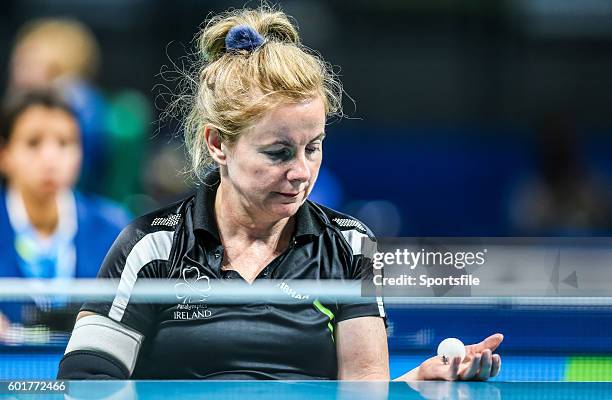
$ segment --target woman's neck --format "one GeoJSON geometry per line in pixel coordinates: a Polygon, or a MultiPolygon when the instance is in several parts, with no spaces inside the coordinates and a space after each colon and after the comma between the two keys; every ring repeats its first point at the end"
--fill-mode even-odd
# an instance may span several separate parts
{"type": "Polygon", "coordinates": [[[30,223],[38,233],[44,237],[51,236],[55,231],[59,222],[59,211],[56,197],[54,194],[46,196],[35,195],[24,190],[15,189],[19,194],[23,202],[27,217],[30,223]]]}
{"type": "Polygon", "coordinates": [[[292,224],[291,218],[286,218],[279,220],[271,220],[261,216],[248,209],[242,204],[237,196],[233,195],[221,184],[218,189],[215,199],[215,214],[221,238],[227,240],[233,240],[235,239],[253,242],[263,242],[271,245],[275,247],[281,242],[288,242],[291,234],[292,224]]]}

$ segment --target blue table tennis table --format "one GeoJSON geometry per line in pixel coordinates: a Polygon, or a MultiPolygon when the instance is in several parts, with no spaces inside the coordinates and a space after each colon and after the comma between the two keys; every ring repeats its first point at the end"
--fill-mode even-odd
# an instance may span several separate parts
{"type": "Polygon", "coordinates": [[[163,400],[179,399],[184,400],[196,399],[213,400],[256,400],[269,399],[282,400],[305,399],[309,400],[330,399],[344,400],[423,399],[485,399],[489,400],[504,399],[508,400],[519,399],[612,399],[612,382],[582,382],[578,383],[558,382],[392,382],[297,381],[125,381],[121,382],[103,381],[67,382],[65,393],[38,395],[19,393],[8,393],[0,394],[0,398],[28,399],[43,398],[47,399],[146,400],[158,399],[163,400]]]}

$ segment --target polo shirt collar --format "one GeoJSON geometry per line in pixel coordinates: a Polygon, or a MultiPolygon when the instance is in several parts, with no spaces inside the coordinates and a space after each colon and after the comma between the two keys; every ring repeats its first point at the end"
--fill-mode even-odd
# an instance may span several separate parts
{"type": "MultiPolygon", "coordinates": [[[[218,168],[207,173],[204,178],[202,183],[196,191],[193,216],[194,220],[193,225],[195,231],[205,231],[220,243],[220,237],[214,213],[215,198],[216,192],[220,182],[220,177],[218,168]]],[[[323,233],[324,223],[318,215],[310,201],[306,201],[298,210],[296,214],[296,227],[295,238],[300,239],[309,236],[317,236],[323,233]]]]}

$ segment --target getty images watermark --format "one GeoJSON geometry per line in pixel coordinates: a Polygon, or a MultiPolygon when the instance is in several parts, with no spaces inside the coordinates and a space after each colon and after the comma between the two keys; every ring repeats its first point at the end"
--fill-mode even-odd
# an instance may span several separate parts
{"type": "Polygon", "coordinates": [[[362,275],[362,296],[435,297],[446,296],[459,297],[576,296],[612,296],[612,241],[610,237],[570,238],[551,237],[525,238],[487,238],[477,237],[457,238],[438,237],[434,238],[380,238],[375,242],[367,238],[363,239],[360,250],[364,260],[362,275]]]}
{"type": "MultiPolygon", "coordinates": [[[[425,267],[450,267],[461,270],[474,265],[481,266],[485,264],[487,249],[475,252],[471,251],[428,251],[421,249],[415,252],[403,247],[403,249],[397,249],[393,252],[374,252],[372,259],[372,266],[375,271],[380,271],[386,266],[403,266],[411,271],[420,266],[425,267]]],[[[463,286],[480,285],[480,279],[470,274],[452,275],[435,277],[427,274],[422,274],[415,276],[408,274],[402,274],[398,276],[385,277],[382,273],[374,273],[372,278],[374,286],[384,286],[388,285],[395,286],[422,286],[429,287],[446,285],[463,286]]]]}

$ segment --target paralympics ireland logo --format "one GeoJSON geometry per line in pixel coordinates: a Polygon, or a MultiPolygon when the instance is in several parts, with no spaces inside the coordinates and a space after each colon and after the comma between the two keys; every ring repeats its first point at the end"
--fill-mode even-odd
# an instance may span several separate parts
{"type": "Polygon", "coordinates": [[[210,279],[208,276],[202,276],[199,269],[196,266],[183,269],[181,274],[183,281],[175,284],[176,296],[178,300],[182,301],[183,304],[195,302],[199,303],[203,303],[209,295],[209,292],[211,288],[210,279]]]}

